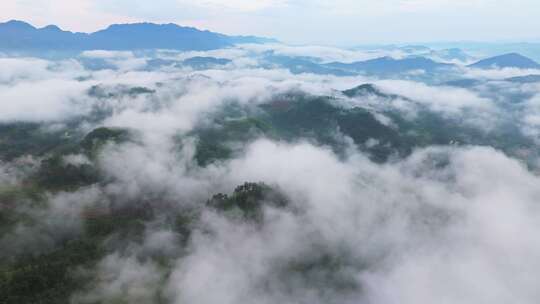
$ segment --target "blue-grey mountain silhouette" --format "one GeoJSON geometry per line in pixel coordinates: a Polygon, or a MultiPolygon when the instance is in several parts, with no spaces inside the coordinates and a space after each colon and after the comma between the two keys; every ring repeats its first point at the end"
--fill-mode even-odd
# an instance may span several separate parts
{"type": "Polygon", "coordinates": [[[241,43],[262,43],[276,41],[271,39],[249,36],[232,36],[206,31],[202,31],[192,27],[184,27],[174,24],[155,24],[151,23],[119,24],[111,25],[106,29],[91,33],[76,33],[65,31],[54,25],[50,25],[42,28],[37,28],[27,23],[20,21],[11,21],[4,23],[0,23],[0,50],[30,50],[34,51],[45,50],[92,50],[96,49],[107,50],[167,49],[182,50],[208,50],[226,47],[241,43]]]}
{"type": "Polygon", "coordinates": [[[427,72],[431,72],[440,69],[454,66],[450,64],[440,63],[424,57],[409,57],[401,59],[395,59],[391,57],[382,57],[370,60],[348,63],[335,62],[327,64],[328,67],[336,68],[348,71],[371,73],[399,73],[408,72],[416,70],[422,70],[427,72]]]}
{"type": "Polygon", "coordinates": [[[485,59],[468,66],[471,67],[483,69],[498,68],[510,68],[533,69],[540,69],[540,64],[531,59],[517,53],[510,53],[485,59]]]}

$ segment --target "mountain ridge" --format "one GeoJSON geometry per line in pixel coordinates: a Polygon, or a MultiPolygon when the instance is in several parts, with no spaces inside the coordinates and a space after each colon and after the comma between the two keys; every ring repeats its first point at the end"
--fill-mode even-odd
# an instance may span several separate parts
{"type": "Polygon", "coordinates": [[[397,59],[387,56],[373,59],[348,63],[334,62],[326,64],[326,66],[350,71],[373,73],[378,73],[382,72],[387,73],[400,73],[418,70],[433,71],[442,68],[449,68],[455,66],[451,64],[442,63],[420,56],[412,56],[401,59],[397,59]]]}
{"type": "Polygon", "coordinates": [[[469,67],[484,69],[489,69],[494,67],[503,68],[510,68],[533,69],[540,69],[540,64],[533,60],[518,53],[508,53],[501,55],[492,57],[481,60],[468,66],[469,67]]]}
{"type": "Polygon", "coordinates": [[[40,28],[34,26],[27,22],[16,20],[0,23],[0,49],[5,50],[93,50],[97,49],[106,50],[160,49],[191,50],[209,50],[227,47],[242,43],[262,43],[277,42],[273,39],[254,36],[231,36],[206,30],[202,30],[192,27],[181,26],[173,23],[159,24],[147,22],[120,24],[111,24],[107,28],[90,33],[73,32],[64,30],[53,24],[40,28]]]}

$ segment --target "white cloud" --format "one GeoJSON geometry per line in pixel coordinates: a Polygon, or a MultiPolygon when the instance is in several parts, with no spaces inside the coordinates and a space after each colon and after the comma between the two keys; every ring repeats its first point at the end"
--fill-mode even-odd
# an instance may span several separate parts
{"type": "Polygon", "coordinates": [[[85,51],[81,53],[82,58],[83,57],[91,58],[106,59],[127,59],[132,58],[134,57],[133,52],[129,51],[118,51],[96,50],[92,50],[90,51],[85,51]]]}
{"type": "Polygon", "coordinates": [[[8,257],[12,258],[26,252],[31,252],[36,255],[51,251],[60,243],[68,239],[72,239],[80,235],[83,230],[81,217],[85,208],[102,201],[102,194],[101,189],[94,187],[86,187],[73,192],[43,193],[45,196],[44,200],[32,206],[30,202],[23,200],[12,209],[17,214],[24,214],[26,218],[24,221],[18,221],[12,229],[8,230],[0,236],[0,245],[5,249],[0,254],[3,258],[8,257]]]}
{"type": "Polygon", "coordinates": [[[540,74],[540,70],[532,69],[507,68],[497,69],[485,69],[465,68],[464,73],[465,77],[476,78],[499,80],[514,77],[524,76],[531,75],[536,75],[540,74]]]}
{"type": "Polygon", "coordinates": [[[475,93],[466,89],[447,87],[434,87],[419,83],[410,81],[394,80],[386,80],[376,82],[384,91],[404,96],[428,106],[435,111],[452,112],[470,108],[475,108],[481,110],[493,110],[494,106],[490,100],[479,96],[475,93]]]}
{"type": "Polygon", "coordinates": [[[161,275],[157,265],[151,262],[139,262],[136,257],[123,257],[116,254],[105,257],[100,263],[97,270],[98,276],[96,286],[89,292],[82,295],[75,295],[72,301],[75,303],[93,303],[96,301],[127,301],[130,303],[140,304],[153,302],[155,295],[160,285],[161,275]]]}
{"type": "Polygon", "coordinates": [[[115,51],[95,50],[90,51],[85,51],[81,53],[81,57],[85,58],[98,59],[103,59],[106,63],[110,64],[123,71],[131,71],[143,68],[146,66],[147,62],[145,58],[141,57],[137,57],[130,51],[115,51]]]}
{"type": "Polygon", "coordinates": [[[540,193],[536,185],[539,179],[515,161],[489,148],[431,149],[419,151],[403,163],[384,166],[373,165],[363,157],[355,156],[341,163],[331,152],[305,144],[289,146],[261,140],[250,147],[246,157],[231,162],[229,175],[238,181],[258,180],[277,185],[289,195],[302,211],[296,215],[268,210],[267,221],[263,227],[256,229],[209,214],[205,219],[205,228],[214,232],[195,235],[191,255],[180,261],[170,280],[169,292],[176,298],[176,303],[212,303],[218,298],[224,303],[234,303],[248,300],[253,303],[272,303],[276,301],[323,303],[331,300],[341,302],[354,299],[375,302],[391,302],[397,299],[404,303],[441,301],[445,303],[474,303],[516,299],[523,303],[534,303],[538,296],[535,286],[535,277],[527,274],[539,270],[540,244],[534,237],[540,215],[535,205],[540,193]],[[361,287],[357,290],[342,290],[320,277],[297,273],[286,267],[287,263],[310,261],[327,253],[346,264],[332,268],[332,279],[344,278],[361,287]],[[441,168],[432,161],[441,156],[449,157],[449,166],[441,168]],[[501,262],[500,256],[514,257],[501,262]]]}
{"type": "Polygon", "coordinates": [[[397,49],[381,50],[351,50],[328,46],[306,45],[266,44],[243,44],[238,47],[259,53],[272,51],[277,55],[304,57],[311,57],[320,58],[325,63],[337,61],[347,63],[372,59],[386,56],[390,56],[396,58],[401,58],[405,54],[397,49]]]}
{"type": "Polygon", "coordinates": [[[90,109],[87,101],[84,96],[88,85],[85,83],[55,79],[32,82],[26,82],[10,86],[0,86],[0,114],[0,121],[29,121],[36,122],[62,120],[69,117],[75,117],[79,115],[86,114],[90,109]]]}
{"type": "MultiPolygon", "coordinates": [[[[367,81],[361,77],[340,77],[308,74],[294,75],[287,71],[245,67],[216,69],[195,72],[178,68],[149,72],[127,69],[86,72],[74,63],[53,67],[45,60],[5,61],[11,65],[0,88],[0,120],[47,121],[62,120],[86,113],[93,106],[113,112],[103,123],[107,126],[126,127],[134,131],[136,142],[106,146],[96,162],[111,183],[48,196],[48,208],[34,213],[40,221],[35,227],[18,226],[10,236],[0,241],[14,248],[50,247],[60,231],[62,236],[80,233],[80,213],[88,206],[108,203],[108,197],[114,197],[117,204],[132,204],[146,200],[168,203],[171,209],[202,204],[215,192],[229,192],[237,185],[249,181],[262,181],[283,191],[291,201],[291,209],[265,208],[264,225],[256,226],[202,208],[202,222],[183,252],[171,230],[149,222],[140,244],[131,244],[105,257],[91,273],[97,280],[86,291],[72,298],[75,303],[125,300],[131,303],[149,303],[162,287],[172,303],[331,303],[373,302],[378,303],[495,303],[500,302],[537,303],[539,298],[536,273],[540,273],[540,244],[536,235],[540,228],[539,178],[518,161],[488,147],[432,147],[415,151],[409,158],[377,165],[352,148],[338,158],[330,149],[304,142],[286,143],[261,139],[247,145],[246,152],[233,158],[201,169],[194,162],[194,140],[174,141],[172,135],[185,134],[228,99],[247,105],[256,105],[269,99],[275,94],[297,89],[316,95],[332,95],[335,89],[347,89],[367,81]],[[98,84],[113,93],[118,85],[143,86],[157,90],[154,94],[105,98],[84,97],[87,88],[98,84]],[[174,265],[170,277],[149,257],[160,252],[171,258],[174,265]],[[321,259],[330,263],[333,267],[318,266],[321,259]],[[89,76],[91,80],[74,80],[81,75],[89,76]],[[312,264],[314,271],[301,272],[312,264]],[[35,62],[36,72],[29,68],[35,62]]],[[[470,90],[430,86],[410,81],[384,80],[375,82],[383,91],[403,95],[419,104],[452,117],[483,117],[499,110],[494,102],[470,90]]],[[[540,120],[535,116],[539,101],[536,96],[525,105],[525,111],[513,113],[519,121],[535,128],[540,120]]],[[[354,54],[328,48],[282,48],[288,54],[300,54],[304,51],[329,58],[354,54]]],[[[83,56],[118,60],[138,58],[130,53],[91,52],[83,56]]],[[[240,51],[228,49],[211,53],[237,60],[244,57],[247,48],[240,51]]],[[[69,155],[64,159],[70,164],[87,164],[90,160],[79,155],[69,155]]],[[[9,167],[0,166],[0,181],[12,182],[9,167]]],[[[353,100],[355,106],[366,106],[371,100],[353,100]]],[[[534,85],[526,88],[533,93],[539,90],[534,85]]],[[[178,59],[187,54],[168,54],[178,59]]]]}
{"type": "Polygon", "coordinates": [[[76,78],[74,77],[85,75],[86,73],[81,65],[74,60],[69,60],[54,62],[36,58],[10,58],[8,57],[4,58],[0,57],[0,64],[3,68],[0,72],[0,85],[5,84],[13,84],[22,81],[27,81],[44,80],[52,78],[76,78]]]}
{"type": "Polygon", "coordinates": [[[523,111],[522,124],[523,122],[523,133],[527,134],[533,138],[536,142],[540,142],[540,95],[536,95],[526,102],[523,111]]]}
{"type": "Polygon", "coordinates": [[[185,5],[193,5],[216,10],[230,10],[242,12],[250,12],[273,8],[286,6],[286,4],[291,0],[259,0],[255,1],[245,0],[204,0],[194,3],[190,1],[178,0],[180,4],[185,5]]]}

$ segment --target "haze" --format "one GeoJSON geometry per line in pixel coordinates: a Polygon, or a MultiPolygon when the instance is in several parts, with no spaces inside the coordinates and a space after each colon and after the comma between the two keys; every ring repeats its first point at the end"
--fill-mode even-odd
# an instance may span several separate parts
{"type": "Polygon", "coordinates": [[[540,26],[540,3],[535,0],[345,0],[209,0],[199,1],[177,0],[71,0],[3,0],[0,11],[0,22],[15,19],[25,20],[39,26],[43,26],[54,23],[70,31],[94,31],[103,28],[112,23],[145,21],[158,22],[172,22],[230,34],[244,34],[268,36],[290,43],[313,43],[346,46],[373,43],[400,43],[473,40],[478,41],[536,41],[540,38],[537,30],[540,26]]]}

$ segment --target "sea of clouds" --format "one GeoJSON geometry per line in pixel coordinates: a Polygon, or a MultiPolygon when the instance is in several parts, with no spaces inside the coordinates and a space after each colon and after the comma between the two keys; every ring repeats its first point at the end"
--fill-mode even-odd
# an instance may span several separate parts
{"type": "MultiPolygon", "coordinates": [[[[479,87],[461,88],[401,79],[381,79],[365,76],[338,77],[329,75],[295,74],[282,67],[269,69],[259,66],[258,56],[270,49],[282,55],[318,57],[323,62],[370,59],[382,54],[322,47],[246,46],[222,50],[184,53],[165,50],[153,53],[90,51],[73,58],[54,60],[20,57],[0,57],[0,123],[29,122],[42,124],[44,129],[61,130],[70,122],[79,121],[80,132],[86,133],[99,126],[127,128],[138,134],[137,141],[105,147],[95,163],[113,183],[84,187],[73,192],[49,193],[47,210],[22,210],[39,221],[33,228],[21,225],[7,235],[0,236],[0,247],[11,249],[3,255],[51,249],[55,243],[82,232],[81,214],[86,206],[105,205],[111,201],[128,204],[139,199],[158,197],[168,203],[168,208],[179,210],[203,203],[217,192],[227,193],[246,181],[263,182],[278,188],[290,199],[292,207],[284,209],[266,207],[261,227],[204,209],[187,246],[174,233],[158,222],[146,224],[143,241],[123,240],[91,271],[97,284],[72,296],[72,303],[92,303],[123,298],[129,303],[156,303],[156,294],[169,303],[406,303],[538,303],[540,295],[537,285],[540,268],[540,177],[522,161],[488,146],[434,146],[415,150],[409,157],[376,164],[351,144],[344,156],[335,154],[330,148],[302,139],[290,143],[261,138],[249,143],[242,155],[201,168],[194,160],[195,141],[186,140],[178,150],[175,136],[189,133],[225,102],[232,101],[248,106],[256,106],[286,92],[299,91],[314,95],[337,96],[346,107],[363,107],[374,112],[390,106],[413,120],[418,105],[484,130],[497,127],[499,121],[513,121],[525,135],[536,140],[540,133],[540,83],[519,84],[499,81],[507,77],[530,74],[535,71],[501,70],[480,71],[462,66],[464,76],[484,81],[479,87]],[[233,60],[228,65],[201,70],[171,64],[152,70],[146,65],[153,59],[181,60],[195,56],[211,56],[233,60]],[[339,91],[370,82],[386,93],[404,97],[392,103],[376,99],[366,101],[342,96],[339,91]],[[94,85],[114,93],[123,87],[143,87],[156,91],[152,94],[97,96],[87,94],[94,85]],[[90,69],[83,63],[88,60],[103,60],[112,68],[90,69]],[[173,261],[167,269],[150,257],[162,254],[173,261]],[[318,265],[322,260],[331,265],[311,267],[307,274],[296,270],[295,265],[318,265]],[[98,110],[109,114],[100,121],[86,119],[98,110]],[[524,98],[515,104],[508,101],[517,93],[524,98]]],[[[0,183],[17,184],[36,161],[20,159],[0,165],[0,183]]],[[[80,165],[90,160],[72,154],[66,161],[80,165]]]]}

